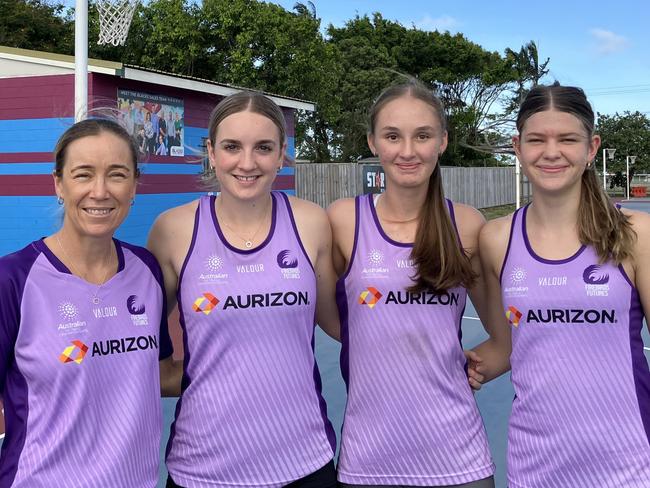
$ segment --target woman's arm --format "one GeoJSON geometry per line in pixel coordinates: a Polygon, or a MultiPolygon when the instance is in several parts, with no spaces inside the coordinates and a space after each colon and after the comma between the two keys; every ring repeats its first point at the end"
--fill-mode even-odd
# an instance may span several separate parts
{"type": "Polygon", "coordinates": [[[482,285],[485,305],[482,320],[484,326],[490,337],[472,350],[480,360],[470,368],[470,382],[474,388],[481,387],[476,382],[489,381],[510,370],[511,332],[506,319],[501,297],[500,272],[505,256],[508,243],[511,216],[489,222],[481,231],[479,238],[479,247],[482,275],[482,285]]]}
{"type": "Polygon", "coordinates": [[[640,299],[645,315],[646,323],[650,331],[650,318],[648,314],[650,310],[650,215],[642,212],[632,212],[630,215],[632,225],[637,237],[634,247],[633,256],[634,283],[639,295],[640,299]]]}
{"type": "Polygon", "coordinates": [[[316,278],[317,295],[316,300],[316,321],[323,331],[336,340],[340,342],[340,323],[335,298],[336,275],[332,263],[332,232],[325,211],[320,207],[310,202],[292,197],[290,201],[300,238],[313,265],[316,278]]]}
{"type": "MultiPolygon", "coordinates": [[[[178,279],[183,260],[189,250],[194,222],[194,215],[197,205],[196,201],[186,205],[172,209],[160,215],[154,223],[148,237],[147,247],[157,259],[161,267],[166,294],[168,316],[176,306],[178,279]]],[[[183,374],[183,362],[175,359],[171,356],[160,361],[160,383],[162,396],[179,396],[181,392],[181,382],[183,374]]]]}

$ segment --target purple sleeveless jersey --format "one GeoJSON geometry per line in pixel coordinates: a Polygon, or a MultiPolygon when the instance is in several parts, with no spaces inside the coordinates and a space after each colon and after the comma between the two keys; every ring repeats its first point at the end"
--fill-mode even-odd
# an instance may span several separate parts
{"type": "MultiPolygon", "coordinates": [[[[423,486],[461,484],[489,477],[494,471],[483,425],[464,370],[465,360],[460,341],[460,324],[466,300],[466,289],[458,287],[441,294],[408,292],[415,269],[410,257],[413,245],[394,242],[383,232],[375,211],[372,195],[356,198],[356,223],[354,247],[348,272],[337,282],[337,298],[342,324],[342,348],[341,364],[348,391],[338,471],[339,481],[352,484],[404,485],[423,486]]],[[[453,207],[449,201],[449,207],[453,220],[453,207]]]]}
{"type": "Polygon", "coordinates": [[[321,385],[313,351],[316,286],[314,271],[298,236],[288,200],[284,194],[273,192],[272,224],[268,237],[258,248],[240,251],[227,243],[219,226],[214,209],[215,197],[204,197],[199,201],[191,246],[181,272],[178,297],[185,343],[183,392],[178,405],[168,448],[167,463],[170,474],[177,484],[188,487],[283,486],[322,467],[333,458],[335,438],[320,391],[321,385]]]}
{"type": "Polygon", "coordinates": [[[516,394],[510,420],[508,454],[508,479],[511,488],[552,488],[577,487],[650,488],[650,377],[640,335],[643,316],[638,294],[621,267],[608,263],[600,265],[593,248],[583,246],[572,256],[563,260],[547,260],[536,255],[526,237],[526,207],[514,214],[507,254],[501,274],[502,296],[506,314],[512,329],[512,380],[516,394]]]}
{"type": "Polygon", "coordinates": [[[118,273],[99,288],[73,275],[40,239],[16,253],[0,258],[0,380],[2,384],[6,429],[0,460],[0,486],[33,488],[72,485],[124,487],[155,487],[158,477],[160,438],[162,426],[158,360],[172,354],[167,328],[165,298],[160,267],[147,250],[115,240],[119,263],[118,273]],[[94,294],[100,300],[93,304],[94,294]]]}

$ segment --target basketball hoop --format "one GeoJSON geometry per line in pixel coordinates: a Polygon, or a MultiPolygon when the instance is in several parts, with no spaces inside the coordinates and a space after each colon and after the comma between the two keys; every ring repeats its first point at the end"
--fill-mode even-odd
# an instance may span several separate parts
{"type": "Polygon", "coordinates": [[[116,46],[125,44],[129,29],[138,0],[97,0],[97,7],[99,12],[100,28],[98,44],[109,44],[116,46]]]}

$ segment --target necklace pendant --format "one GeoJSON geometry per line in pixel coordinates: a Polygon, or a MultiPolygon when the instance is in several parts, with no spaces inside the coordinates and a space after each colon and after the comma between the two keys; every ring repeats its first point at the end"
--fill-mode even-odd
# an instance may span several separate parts
{"type": "Polygon", "coordinates": [[[253,248],[252,247],[252,242],[250,240],[246,240],[244,244],[247,249],[253,248]]]}
{"type": "Polygon", "coordinates": [[[100,303],[100,300],[98,296],[93,296],[92,299],[92,303],[96,305],[100,303]]]}

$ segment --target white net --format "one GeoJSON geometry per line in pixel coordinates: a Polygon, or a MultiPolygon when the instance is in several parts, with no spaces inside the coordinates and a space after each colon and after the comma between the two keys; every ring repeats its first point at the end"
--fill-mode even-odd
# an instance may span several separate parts
{"type": "Polygon", "coordinates": [[[99,12],[100,28],[98,44],[110,44],[116,46],[125,44],[128,32],[138,0],[98,0],[97,7],[99,12]]]}

